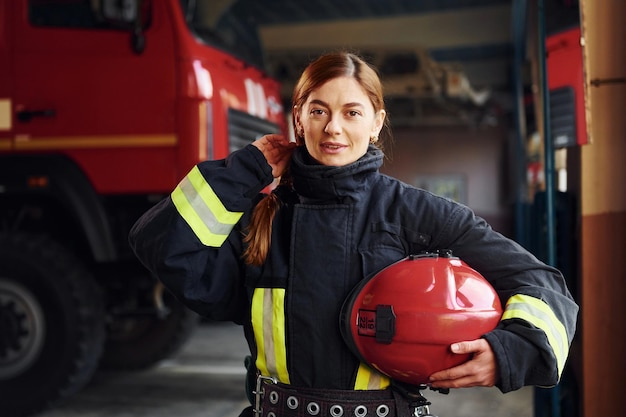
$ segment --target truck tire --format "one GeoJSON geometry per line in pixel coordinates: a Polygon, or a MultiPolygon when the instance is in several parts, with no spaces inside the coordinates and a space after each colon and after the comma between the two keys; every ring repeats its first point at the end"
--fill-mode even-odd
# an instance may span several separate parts
{"type": "Polygon", "coordinates": [[[100,364],[102,369],[115,370],[140,370],[150,368],[179,351],[192,335],[199,321],[199,316],[179,303],[169,292],[164,291],[162,298],[166,312],[161,318],[156,314],[149,314],[125,317],[116,317],[108,326],[108,333],[104,351],[100,364]]]}
{"type": "Polygon", "coordinates": [[[79,390],[90,381],[97,367],[104,343],[104,324],[103,301],[98,286],[89,271],[68,251],[45,236],[18,233],[0,233],[0,394],[0,416],[22,416],[29,415],[58,404],[79,390]]]}

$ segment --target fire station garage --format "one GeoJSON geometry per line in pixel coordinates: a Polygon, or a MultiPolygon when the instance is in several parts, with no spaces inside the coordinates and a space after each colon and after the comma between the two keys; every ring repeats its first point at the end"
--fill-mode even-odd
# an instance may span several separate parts
{"type": "Polygon", "coordinates": [[[184,307],[139,264],[128,245],[128,231],[141,214],[168,195],[194,165],[203,160],[221,159],[267,133],[293,135],[291,95],[301,71],[321,53],[352,51],[376,67],[383,83],[386,109],[392,138],[383,144],[386,157],[381,172],[470,207],[500,233],[520,243],[542,261],[561,270],[579,308],[578,327],[558,386],[528,387],[504,395],[495,388],[469,388],[443,393],[424,390],[434,416],[582,417],[626,415],[620,380],[626,371],[626,332],[620,303],[626,296],[626,275],[620,267],[626,255],[626,195],[624,191],[626,139],[626,49],[626,4],[621,0],[253,0],[0,0],[0,340],[0,416],[195,416],[236,417],[247,404],[244,361],[248,353],[242,331],[237,325],[204,319],[184,307]]]}

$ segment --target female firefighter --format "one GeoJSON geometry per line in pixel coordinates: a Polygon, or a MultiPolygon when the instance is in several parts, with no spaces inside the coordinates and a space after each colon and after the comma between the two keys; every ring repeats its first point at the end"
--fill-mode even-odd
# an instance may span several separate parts
{"type": "MultiPolygon", "coordinates": [[[[342,304],[353,287],[366,277],[411,254],[447,248],[490,281],[502,302],[504,313],[496,328],[475,340],[458,340],[449,348],[457,354],[471,354],[471,361],[430,375],[430,385],[436,389],[495,385],[504,393],[528,385],[552,386],[559,381],[575,330],[578,309],[559,271],[542,263],[516,243],[500,235],[467,207],[403,183],[378,172],[385,156],[378,146],[380,133],[388,133],[381,83],[375,69],[355,54],[339,52],[321,56],[304,70],[293,93],[293,123],[297,138],[295,143],[279,135],[267,135],[222,160],[206,161],[195,166],[170,195],[142,216],[130,232],[130,243],[142,263],[186,305],[205,317],[242,323],[251,353],[253,374],[258,376],[257,416],[343,415],[409,416],[411,412],[399,399],[392,380],[357,358],[342,339],[339,320],[342,304]],[[268,196],[261,191],[280,176],[280,183],[268,196]]],[[[255,415],[251,406],[240,415],[255,415]]]]}

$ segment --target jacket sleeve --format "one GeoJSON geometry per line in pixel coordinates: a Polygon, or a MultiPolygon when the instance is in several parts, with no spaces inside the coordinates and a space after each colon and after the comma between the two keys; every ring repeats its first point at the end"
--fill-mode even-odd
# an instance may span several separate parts
{"type": "Polygon", "coordinates": [[[439,236],[437,246],[451,248],[453,253],[479,272],[490,282],[499,295],[504,311],[501,321],[497,328],[484,336],[489,342],[496,356],[500,374],[498,386],[503,393],[518,389],[525,385],[550,386],[557,384],[562,374],[576,327],[578,308],[569,291],[564,278],[560,271],[542,262],[518,244],[495,231],[482,219],[465,206],[453,206],[447,222],[439,236]]]}
{"type": "Polygon", "coordinates": [[[243,247],[241,234],[251,210],[257,201],[263,188],[272,182],[271,168],[259,150],[251,145],[230,155],[225,160],[205,161],[195,166],[182,180],[171,194],[142,215],[132,228],[129,235],[130,246],[144,266],[155,276],[184,304],[201,315],[219,320],[230,320],[241,322],[248,312],[244,306],[246,302],[243,281],[244,267],[241,257],[243,247]]]}

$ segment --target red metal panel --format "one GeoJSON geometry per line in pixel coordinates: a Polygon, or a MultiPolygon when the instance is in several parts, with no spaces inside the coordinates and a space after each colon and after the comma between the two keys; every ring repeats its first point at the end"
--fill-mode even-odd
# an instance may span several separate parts
{"type": "Polygon", "coordinates": [[[577,145],[583,145],[589,142],[588,138],[585,114],[585,102],[583,60],[581,41],[581,33],[580,28],[576,27],[547,37],[546,42],[548,85],[550,91],[566,86],[571,86],[575,92],[575,108],[577,140],[577,145]]]}

